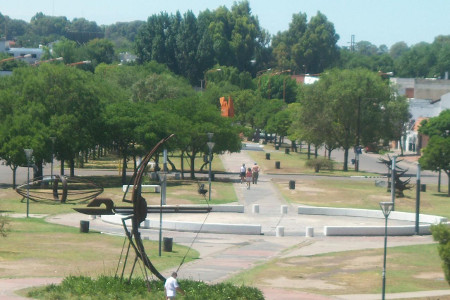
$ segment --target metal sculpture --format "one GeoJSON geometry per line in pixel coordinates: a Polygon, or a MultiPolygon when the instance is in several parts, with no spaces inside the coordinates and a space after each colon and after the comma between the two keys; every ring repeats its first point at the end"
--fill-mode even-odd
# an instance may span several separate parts
{"type": "MultiPolygon", "coordinates": [[[[129,183],[133,182],[132,187],[132,193],[131,200],[126,199],[128,188],[121,201],[125,202],[132,203],[132,207],[126,206],[115,206],[111,198],[96,198],[89,203],[86,208],[73,208],[77,211],[89,215],[112,215],[117,214],[126,215],[122,219],[122,223],[128,242],[128,248],[122,272],[121,279],[123,277],[130,248],[131,246],[136,254],[130,277],[131,278],[137,259],[141,260],[145,267],[144,270],[150,270],[160,281],[165,281],[165,277],[156,269],[147,255],[141,237],[141,233],[139,232],[140,224],[146,219],[147,213],[160,212],[172,212],[176,213],[187,212],[208,212],[212,209],[209,207],[191,207],[173,206],[155,207],[148,206],[146,201],[141,194],[141,185],[145,169],[150,160],[162,145],[174,135],[172,134],[158,142],[154,148],[144,157],[136,172],[129,183]],[[129,230],[126,221],[131,220],[131,230],[129,230]]],[[[144,274],[147,278],[147,273],[144,274]]]]}
{"type": "Polygon", "coordinates": [[[53,203],[82,203],[94,199],[103,192],[103,187],[100,186],[91,181],[81,177],[70,177],[56,175],[52,176],[45,176],[37,177],[31,182],[21,185],[16,188],[16,192],[25,198],[27,197],[27,189],[29,189],[29,199],[36,202],[53,203]]]}

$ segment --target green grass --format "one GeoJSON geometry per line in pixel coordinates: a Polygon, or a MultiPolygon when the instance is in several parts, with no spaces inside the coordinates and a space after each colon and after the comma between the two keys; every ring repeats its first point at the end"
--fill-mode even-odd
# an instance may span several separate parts
{"type": "MultiPolygon", "coordinates": [[[[259,287],[265,287],[270,286],[272,282],[279,280],[296,280],[296,285],[291,285],[291,289],[327,295],[381,293],[381,278],[383,262],[383,249],[372,249],[331,253],[306,257],[300,256],[273,259],[250,270],[241,273],[227,281],[234,284],[242,283],[259,287]]],[[[410,292],[415,291],[448,289],[448,284],[444,279],[436,244],[407,246],[388,248],[387,253],[386,293],[410,292]]]]}
{"type": "MultiPolygon", "coordinates": [[[[7,237],[1,238],[0,259],[0,276],[5,278],[26,277],[32,276],[37,277],[57,277],[73,275],[95,276],[104,275],[114,275],[120,255],[124,241],[124,237],[106,235],[93,231],[87,233],[80,233],[78,228],[64,226],[47,223],[42,219],[32,218],[9,218],[9,229],[7,237]]],[[[159,271],[178,266],[188,251],[186,262],[198,258],[199,253],[191,248],[189,252],[187,247],[181,246],[175,243],[171,252],[162,252],[162,257],[158,256],[159,242],[144,241],[147,254],[155,266],[159,271]]],[[[132,251],[129,258],[134,259],[134,255],[132,251]]],[[[134,273],[140,273],[138,268],[134,273]]],[[[130,260],[128,266],[132,265],[130,260]]],[[[126,273],[130,271],[127,267],[126,273]]]]}
{"type": "MultiPolygon", "coordinates": [[[[60,285],[51,285],[41,288],[34,289],[28,293],[28,296],[38,299],[65,299],[69,300],[74,299],[85,300],[96,299],[100,300],[119,299],[165,299],[163,282],[159,281],[150,281],[148,284],[150,291],[147,290],[147,285],[143,279],[137,278],[125,283],[118,278],[103,276],[96,279],[92,279],[88,277],[75,276],[71,276],[64,279],[60,285]]],[[[202,282],[187,280],[179,280],[179,284],[185,291],[185,296],[178,294],[177,299],[189,300],[200,299],[206,299],[225,300],[229,299],[246,300],[264,300],[262,292],[255,288],[242,286],[235,286],[230,284],[224,283],[209,285],[202,282]]]]}
{"type": "MultiPolygon", "coordinates": [[[[318,173],[316,173],[313,168],[306,167],[306,162],[308,161],[306,149],[301,152],[290,152],[289,154],[285,154],[284,147],[277,151],[273,151],[273,144],[265,145],[265,151],[247,151],[251,158],[259,164],[264,173],[279,174],[304,174],[317,175],[340,176],[348,177],[357,175],[374,176],[379,174],[364,172],[355,172],[351,164],[348,171],[342,171],[343,165],[342,163],[335,162],[334,166],[334,170],[322,170],[318,173]],[[280,162],[280,169],[276,169],[275,164],[276,161],[280,162]],[[270,160],[266,160],[266,153],[270,153],[270,160]]],[[[314,158],[313,153],[310,158],[314,158]]],[[[323,156],[323,153],[319,154],[323,156]]]]}

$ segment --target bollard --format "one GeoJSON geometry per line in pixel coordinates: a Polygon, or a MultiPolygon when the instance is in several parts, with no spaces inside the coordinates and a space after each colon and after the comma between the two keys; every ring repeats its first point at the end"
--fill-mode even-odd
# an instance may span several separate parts
{"type": "Polygon", "coordinates": [[[290,149],[289,148],[285,148],[285,154],[289,154],[290,153],[290,149]]]}
{"type": "Polygon", "coordinates": [[[426,184],[421,184],[420,189],[421,192],[426,192],[426,184]]]}
{"type": "Polygon", "coordinates": [[[281,208],[281,214],[287,214],[288,212],[288,206],[286,205],[282,205],[281,208]]]}
{"type": "Polygon", "coordinates": [[[144,224],[143,228],[147,229],[150,228],[150,220],[146,219],[145,221],[144,219],[144,224]]]}
{"type": "Polygon", "coordinates": [[[275,167],[276,169],[280,169],[280,161],[276,161],[275,163],[275,167]]]}
{"type": "Polygon", "coordinates": [[[252,208],[252,212],[255,214],[258,214],[259,212],[259,204],[253,204],[252,208]]]}
{"type": "Polygon", "coordinates": [[[313,237],[314,235],[314,228],[312,227],[306,227],[306,237],[313,237]]]}
{"type": "Polygon", "coordinates": [[[284,235],[284,227],[282,226],[277,226],[276,229],[276,237],[283,237],[284,235]]]}
{"type": "Polygon", "coordinates": [[[80,223],[80,232],[83,233],[88,233],[89,231],[89,221],[81,220],[80,223]]]}
{"type": "Polygon", "coordinates": [[[168,252],[172,252],[173,238],[164,237],[163,240],[163,251],[168,252]]]}
{"type": "Polygon", "coordinates": [[[295,189],[295,181],[294,180],[290,180],[289,183],[289,189],[295,189]]]}
{"type": "Polygon", "coordinates": [[[266,156],[266,160],[270,160],[270,153],[266,153],[265,156],[266,156]]]}

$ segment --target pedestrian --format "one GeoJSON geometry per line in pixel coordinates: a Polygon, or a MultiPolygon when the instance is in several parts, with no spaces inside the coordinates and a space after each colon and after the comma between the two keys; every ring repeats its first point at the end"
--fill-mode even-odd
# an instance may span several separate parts
{"type": "Polygon", "coordinates": [[[252,169],[250,168],[248,168],[246,173],[246,177],[247,189],[250,189],[250,187],[252,179],[252,169]]]}
{"type": "Polygon", "coordinates": [[[169,300],[175,299],[177,291],[183,295],[185,295],[185,293],[184,291],[179,285],[176,278],[177,278],[177,272],[173,272],[171,276],[172,277],[167,278],[164,287],[165,291],[166,299],[169,300]]]}
{"type": "Polygon", "coordinates": [[[243,165],[240,168],[240,174],[241,184],[245,182],[246,170],[245,164],[241,164],[243,165]]]}
{"type": "Polygon", "coordinates": [[[253,184],[257,184],[259,173],[260,169],[257,163],[255,162],[253,167],[252,170],[252,182],[253,184]]]}

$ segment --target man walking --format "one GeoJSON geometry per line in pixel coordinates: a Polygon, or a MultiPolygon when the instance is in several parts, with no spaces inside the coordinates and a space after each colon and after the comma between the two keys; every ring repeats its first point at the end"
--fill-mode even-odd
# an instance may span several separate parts
{"type": "Polygon", "coordinates": [[[260,169],[256,162],[255,162],[253,167],[252,170],[252,182],[253,184],[257,184],[259,173],[260,169]]]}
{"type": "Polygon", "coordinates": [[[169,300],[175,299],[177,291],[183,295],[185,295],[185,293],[183,289],[181,289],[177,281],[177,272],[173,272],[171,277],[167,278],[167,279],[164,286],[165,291],[166,299],[169,300]]]}

